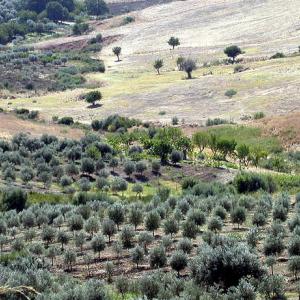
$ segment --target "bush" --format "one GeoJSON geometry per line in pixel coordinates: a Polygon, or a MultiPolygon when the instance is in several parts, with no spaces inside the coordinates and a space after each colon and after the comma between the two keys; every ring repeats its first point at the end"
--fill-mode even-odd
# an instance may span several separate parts
{"type": "Polygon", "coordinates": [[[92,104],[94,106],[96,101],[98,101],[102,99],[102,95],[100,91],[91,91],[85,95],[85,98],[86,102],[92,104]]]}
{"type": "Polygon", "coordinates": [[[62,118],[58,120],[58,124],[69,125],[69,126],[74,124],[74,121],[72,117],[62,117],[62,118]]]}
{"type": "Polygon", "coordinates": [[[183,155],[181,151],[173,150],[172,149],[171,155],[171,159],[172,163],[176,164],[180,162],[183,158],[183,155]]]}
{"type": "Polygon", "coordinates": [[[253,117],[255,120],[264,118],[265,117],[265,113],[263,112],[256,112],[253,117]]]}
{"type": "Polygon", "coordinates": [[[249,173],[241,173],[237,175],[234,179],[234,184],[236,187],[239,193],[254,192],[260,190],[260,189],[268,192],[272,193],[277,190],[276,189],[276,184],[273,178],[269,175],[260,174],[254,173],[249,173]]]}
{"type": "Polygon", "coordinates": [[[87,32],[88,30],[89,32],[89,24],[85,23],[75,23],[72,28],[72,31],[74,35],[81,35],[87,32]]]}
{"type": "Polygon", "coordinates": [[[177,248],[185,253],[190,254],[193,248],[193,246],[191,240],[186,238],[182,238],[184,239],[179,240],[177,248]]]}
{"type": "Polygon", "coordinates": [[[165,266],[167,262],[167,258],[166,255],[165,250],[162,246],[159,246],[155,247],[151,250],[149,259],[151,268],[161,268],[165,266]]]}
{"type": "Polygon", "coordinates": [[[192,276],[198,284],[205,284],[208,286],[216,284],[216,285],[221,284],[226,289],[232,286],[237,286],[241,279],[248,276],[258,279],[262,277],[265,273],[256,254],[251,252],[247,245],[238,242],[231,238],[223,237],[219,244],[213,245],[205,245],[199,248],[198,256],[192,261],[191,266],[192,276]]]}
{"type": "Polygon", "coordinates": [[[149,212],[146,217],[145,220],[145,227],[148,231],[152,231],[154,237],[155,230],[159,228],[161,219],[159,214],[157,213],[159,212],[152,210],[154,211],[149,212]]]}
{"type": "Polygon", "coordinates": [[[133,238],[135,234],[134,230],[132,226],[126,225],[122,230],[120,236],[120,238],[122,242],[124,248],[131,248],[133,245],[133,238]]]}
{"type": "Polygon", "coordinates": [[[14,210],[21,211],[25,208],[27,201],[27,194],[24,190],[17,188],[11,188],[7,189],[2,190],[2,203],[4,210],[14,210]]]}
{"type": "Polygon", "coordinates": [[[127,16],[123,18],[122,25],[126,25],[130,23],[135,22],[135,18],[131,16],[127,16]]]}
{"type": "Polygon", "coordinates": [[[225,119],[218,118],[210,119],[211,118],[207,119],[206,124],[207,127],[212,126],[224,124],[228,124],[231,123],[231,122],[225,119]]]}
{"type": "Polygon", "coordinates": [[[187,256],[184,252],[180,251],[175,251],[177,252],[174,252],[171,258],[170,262],[170,266],[171,266],[173,270],[177,271],[179,278],[180,272],[180,271],[184,269],[187,265],[188,260],[187,256]]]}
{"type": "Polygon", "coordinates": [[[238,93],[237,92],[237,91],[232,89],[230,89],[225,92],[225,96],[229,97],[227,98],[231,98],[238,93]]]}
{"type": "Polygon", "coordinates": [[[270,59],[275,59],[287,57],[281,52],[277,52],[277,53],[271,56],[270,59]]]}

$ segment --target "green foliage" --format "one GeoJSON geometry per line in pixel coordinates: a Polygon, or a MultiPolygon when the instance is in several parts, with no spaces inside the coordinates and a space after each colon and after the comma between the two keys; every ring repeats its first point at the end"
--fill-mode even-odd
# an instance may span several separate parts
{"type": "Polygon", "coordinates": [[[122,51],[121,47],[117,46],[113,48],[112,51],[117,57],[117,61],[120,61],[120,58],[119,57],[121,53],[121,49],[122,51]]]}
{"type": "Polygon", "coordinates": [[[242,193],[253,192],[257,191],[261,189],[262,190],[272,193],[277,190],[276,189],[277,187],[276,183],[271,175],[260,174],[256,173],[248,172],[243,172],[239,174],[234,178],[234,184],[239,192],[242,193]]]}
{"type": "Polygon", "coordinates": [[[93,15],[99,16],[102,15],[107,14],[109,11],[108,7],[105,2],[106,1],[100,0],[85,0],[85,3],[88,14],[93,15]]]}
{"type": "Polygon", "coordinates": [[[231,58],[233,64],[235,62],[235,58],[239,55],[242,54],[242,50],[237,46],[235,45],[234,45],[227,47],[224,51],[224,53],[230,58],[231,58]]]}
{"type": "Polygon", "coordinates": [[[87,103],[91,103],[94,107],[96,101],[98,101],[102,99],[102,95],[100,91],[91,91],[85,95],[85,99],[87,103]]]}
{"type": "Polygon", "coordinates": [[[164,64],[163,59],[158,59],[154,62],[153,66],[156,70],[159,76],[160,73],[160,70],[163,66],[164,64]]]}
{"type": "Polygon", "coordinates": [[[271,56],[270,59],[277,59],[287,57],[281,52],[277,52],[277,53],[271,56]]]}
{"type": "Polygon", "coordinates": [[[82,23],[75,23],[72,28],[72,31],[74,35],[81,35],[89,31],[90,28],[88,23],[84,23],[80,22],[82,23]]]}
{"type": "Polygon", "coordinates": [[[263,112],[256,112],[253,117],[255,120],[264,118],[265,117],[265,113],[263,112]]]}
{"type": "Polygon", "coordinates": [[[237,92],[237,91],[233,89],[230,89],[225,92],[225,96],[229,97],[227,98],[231,98],[238,93],[237,92]]]}
{"type": "Polygon", "coordinates": [[[182,69],[187,73],[188,79],[192,79],[192,72],[197,69],[197,65],[195,60],[191,59],[185,59],[183,63],[182,64],[182,69]]]}
{"type": "Polygon", "coordinates": [[[209,285],[222,283],[223,287],[227,288],[238,285],[240,279],[249,276],[259,279],[264,275],[264,271],[257,256],[249,250],[246,244],[237,243],[235,240],[228,238],[220,238],[220,244],[217,240],[215,245],[205,245],[199,249],[198,256],[193,261],[191,265],[192,275],[195,280],[198,284],[204,284],[209,285]]]}
{"type": "Polygon", "coordinates": [[[67,9],[62,6],[59,2],[55,1],[50,1],[52,2],[48,2],[46,6],[46,14],[49,19],[56,22],[62,20],[67,19],[69,13],[67,9]]]}
{"type": "Polygon", "coordinates": [[[171,37],[168,42],[169,45],[172,46],[172,47],[174,51],[175,46],[179,46],[180,44],[179,38],[175,37],[171,37]]]}
{"type": "Polygon", "coordinates": [[[3,209],[6,210],[12,210],[14,209],[18,211],[22,211],[25,207],[27,202],[27,193],[23,190],[19,188],[9,188],[2,190],[2,198],[1,200],[3,209]]]}
{"type": "Polygon", "coordinates": [[[131,16],[127,16],[123,18],[122,25],[125,25],[135,22],[135,17],[131,16]]]}

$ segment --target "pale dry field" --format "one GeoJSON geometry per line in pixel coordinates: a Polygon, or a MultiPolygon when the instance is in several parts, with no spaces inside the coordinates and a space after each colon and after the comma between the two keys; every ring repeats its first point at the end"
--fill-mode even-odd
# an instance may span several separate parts
{"type": "Polygon", "coordinates": [[[39,137],[44,134],[54,135],[62,139],[67,138],[79,139],[84,136],[84,132],[82,130],[65,126],[62,126],[53,124],[45,123],[40,122],[36,121],[31,121],[23,120],[18,118],[13,115],[9,114],[0,113],[0,139],[11,139],[15,135],[22,132],[30,135],[35,137],[39,137]]]}
{"type": "Polygon", "coordinates": [[[169,122],[174,115],[188,123],[203,123],[207,118],[218,117],[232,118],[238,121],[242,115],[263,111],[269,116],[288,113],[300,110],[300,56],[281,59],[244,63],[250,69],[244,73],[233,74],[233,66],[216,66],[208,68],[201,67],[204,62],[225,58],[223,50],[227,45],[238,44],[245,52],[244,57],[248,59],[268,57],[277,52],[292,53],[297,51],[300,44],[300,1],[290,0],[203,0],[186,0],[150,7],[141,11],[129,13],[135,17],[135,22],[125,26],[116,26],[123,17],[121,16],[97,24],[94,32],[87,36],[62,38],[39,43],[37,48],[43,48],[68,42],[77,42],[82,39],[86,39],[100,32],[106,37],[117,36],[116,41],[105,45],[99,57],[104,59],[107,69],[106,74],[89,74],[87,79],[98,83],[104,96],[101,107],[90,110],[84,102],[75,100],[84,90],[68,91],[36,98],[32,101],[25,98],[0,102],[0,106],[7,108],[24,107],[40,110],[46,120],[54,115],[61,116],[70,115],[84,123],[96,118],[102,118],[114,113],[146,120],[169,122]],[[194,74],[194,80],[185,80],[185,74],[177,71],[175,62],[179,54],[197,59],[199,68],[194,74]],[[172,52],[166,42],[171,35],[179,37],[182,45],[172,52]],[[152,66],[154,60],[159,57],[165,61],[161,76],[157,76],[152,66]],[[122,46],[122,61],[117,63],[111,52],[112,46],[122,46]],[[238,92],[232,99],[223,95],[227,89],[234,89],[238,92]],[[211,71],[214,75],[202,76],[211,71]],[[162,110],[165,114],[159,115],[162,110]]]}

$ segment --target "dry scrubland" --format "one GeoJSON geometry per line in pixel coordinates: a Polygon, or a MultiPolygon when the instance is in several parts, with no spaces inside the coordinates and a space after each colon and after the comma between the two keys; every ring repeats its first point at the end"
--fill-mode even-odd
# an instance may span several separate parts
{"type": "Polygon", "coordinates": [[[216,1],[179,1],[151,7],[138,12],[130,13],[137,19],[134,23],[124,26],[116,26],[121,17],[106,20],[96,26],[95,31],[86,36],[64,38],[38,43],[36,47],[45,49],[57,45],[88,39],[96,33],[101,32],[110,42],[106,43],[99,57],[104,59],[107,69],[105,74],[88,74],[88,79],[93,83],[98,82],[104,97],[101,108],[89,109],[85,103],[76,99],[85,90],[75,90],[33,98],[37,102],[20,98],[12,101],[3,100],[1,107],[24,107],[40,110],[44,117],[71,115],[76,119],[87,122],[96,117],[103,117],[113,113],[149,120],[168,122],[175,115],[187,122],[200,122],[210,117],[231,117],[238,120],[240,116],[258,111],[265,111],[267,115],[280,114],[299,110],[300,104],[299,88],[300,74],[300,57],[290,57],[282,59],[261,61],[260,59],[267,57],[277,52],[291,53],[297,51],[300,38],[299,6],[296,1],[216,1]],[[200,67],[194,74],[194,79],[189,81],[185,80],[185,74],[176,70],[176,58],[180,55],[197,59],[199,66],[206,62],[224,58],[223,49],[230,44],[237,44],[244,50],[245,66],[250,69],[242,73],[233,74],[233,66],[224,66],[200,67]],[[172,52],[166,42],[171,35],[179,36],[182,45],[172,52]],[[165,61],[161,76],[157,76],[152,66],[154,60],[159,57],[165,61]],[[117,45],[122,47],[122,61],[117,63],[111,52],[112,47],[117,45]],[[227,98],[224,94],[227,89],[234,89],[238,92],[233,98],[227,98]],[[165,111],[166,115],[160,116],[159,111],[165,111]],[[213,75],[202,76],[211,71],[213,75]]]}

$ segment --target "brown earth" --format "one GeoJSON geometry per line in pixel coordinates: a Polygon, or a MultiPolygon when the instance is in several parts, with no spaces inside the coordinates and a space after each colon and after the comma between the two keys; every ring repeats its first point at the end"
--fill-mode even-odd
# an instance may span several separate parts
{"type": "Polygon", "coordinates": [[[27,133],[33,136],[40,136],[46,133],[50,135],[54,135],[60,138],[65,138],[80,139],[85,134],[82,130],[54,124],[38,122],[38,121],[33,122],[31,121],[20,119],[15,116],[11,114],[0,113],[0,138],[10,138],[14,135],[21,132],[27,133]]]}
{"type": "Polygon", "coordinates": [[[275,116],[267,117],[257,121],[253,122],[256,126],[262,127],[264,134],[268,136],[272,135],[273,136],[277,136],[285,147],[295,150],[300,150],[300,112],[290,113],[290,114],[275,116]]]}

